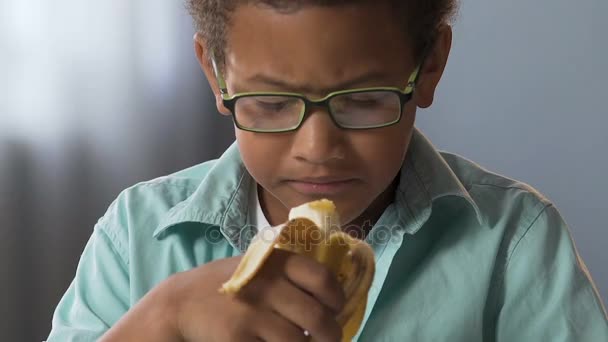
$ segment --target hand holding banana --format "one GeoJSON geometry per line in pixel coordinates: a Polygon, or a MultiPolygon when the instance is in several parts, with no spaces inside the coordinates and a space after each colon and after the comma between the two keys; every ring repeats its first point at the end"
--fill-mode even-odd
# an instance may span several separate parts
{"type": "Polygon", "coordinates": [[[239,292],[258,274],[265,265],[270,255],[280,250],[292,252],[312,258],[329,268],[333,274],[337,277],[346,298],[345,304],[338,314],[336,319],[342,328],[342,341],[350,341],[358,331],[364,314],[367,300],[367,295],[374,276],[374,254],[369,245],[363,241],[354,238],[340,230],[339,219],[333,203],[327,200],[321,200],[304,204],[291,210],[288,222],[268,230],[261,230],[254,239],[230,279],[222,285],[219,292],[227,294],[234,294],[239,292]]]}
{"type": "Polygon", "coordinates": [[[367,295],[374,273],[374,259],[372,250],[367,244],[340,231],[338,218],[333,203],[325,200],[306,204],[291,210],[288,222],[268,231],[261,231],[243,256],[215,260],[184,272],[177,273],[159,284],[104,335],[102,341],[139,341],[238,342],[257,341],[276,342],[309,341],[310,337],[317,342],[350,341],[359,329],[365,308],[367,295]]]}

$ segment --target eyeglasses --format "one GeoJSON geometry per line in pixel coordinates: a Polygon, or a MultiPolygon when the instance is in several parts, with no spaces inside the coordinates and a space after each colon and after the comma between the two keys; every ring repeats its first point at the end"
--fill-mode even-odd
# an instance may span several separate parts
{"type": "Polygon", "coordinates": [[[398,123],[401,119],[404,105],[412,98],[422,63],[417,66],[410,76],[404,90],[394,87],[379,87],[354,89],[333,92],[322,98],[314,100],[297,93],[279,92],[248,92],[229,95],[225,81],[214,59],[212,59],[212,64],[219,86],[224,106],[232,113],[233,119],[237,127],[242,130],[260,133],[279,133],[297,130],[302,124],[310,107],[320,106],[327,110],[333,122],[340,128],[356,130],[370,129],[390,126],[398,123]]]}

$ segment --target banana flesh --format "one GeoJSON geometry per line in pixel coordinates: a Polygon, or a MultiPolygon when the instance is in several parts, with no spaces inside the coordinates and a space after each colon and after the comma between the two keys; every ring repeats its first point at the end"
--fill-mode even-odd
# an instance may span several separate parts
{"type": "Polygon", "coordinates": [[[248,283],[252,280],[256,273],[263,267],[264,263],[275,249],[281,249],[311,257],[328,267],[337,276],[346,296],[346,302],[344,308],[336,318],[343,328],[343,341],[351,341],[358,331],[361,325],[367,302],[367,295],[373,279],[375,270],[374,252],[368,244],[341,231],[339,218],[334,203],[326,199],[310,202],[291,209],[289,215],[289,220],[284,224],[259,231],[248,248],[234,273],[228,281],[223,284],[219,291],[226,294],[235,294],[248,283]]]}

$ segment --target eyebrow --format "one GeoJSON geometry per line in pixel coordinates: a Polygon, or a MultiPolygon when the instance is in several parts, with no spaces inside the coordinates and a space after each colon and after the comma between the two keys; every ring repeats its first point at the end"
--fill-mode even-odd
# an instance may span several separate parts
{"type": "Polygon", "coordinates": [[[372,71],[343,82],[337,84],[327,89],[320,89],[308,84],[295,84],[263,74],[257,74],[247,79],[246,78],[247,83],[263,84],[269,86],[280,89],[287,92],[302,93],[312,93],[319,91],[322,93],[329,93],[333,91],[340,90],[351,89],[358,85],[360,85],[374,81],[385,80],[387,79],[387,74],[375,71],[372,71]]]}

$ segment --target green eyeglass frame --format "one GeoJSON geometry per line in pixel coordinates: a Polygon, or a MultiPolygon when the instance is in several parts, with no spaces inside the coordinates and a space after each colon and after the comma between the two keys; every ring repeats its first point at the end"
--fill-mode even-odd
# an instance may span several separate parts
{"type": "Polygon", "coordinates": [[[402,89],[395,87],[381,87],[359,88],[332,92],[322,98],[313,100],[299,93],[281,92],[249,92],[237,93],[231,96],[228,92],[225,80],[214,58],[212,58],[211,62],[218,84],[224,106],[231,112],[235,125],[241,130],[259,133],[283,133],[297,130],[305,120],[310,107],[315,106],[320,106],[328,112],[335,125],[343,129],[356,130],[362,130],[378,128],[390,126],[398,123],[402,118],[404,105],[412,98],[424,59],[419,64],[410,75],[406,87],[402,89]],[[384,91],[393,93],[398,95],[400,103],[399,112],[397,118],[392,121],[380,124],[360,127],[356,126],[347,126],[339,123],[334,116],[330,104],[330,100],[337,96],[358,93],[377,92],[384,91]],[[284,129],[254,129],[244,126],[239,123],[235,109],[238,99],[253,96],[286,96],[300,99],[305,103],[300,115],[298,123],[294,126],[284,129]]]}

